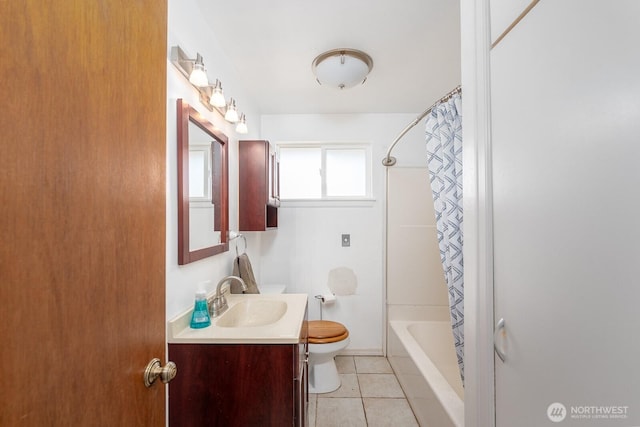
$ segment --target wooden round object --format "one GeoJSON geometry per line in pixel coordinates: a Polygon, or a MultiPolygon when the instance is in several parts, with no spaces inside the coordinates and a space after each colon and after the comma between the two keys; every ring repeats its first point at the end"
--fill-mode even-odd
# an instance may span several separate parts
{"type": "Polygon", "coordinates": [[[349,336],[349,332],[343,324],[337,322],[322,320],[313,320],[308,322],[309,339],[309,343],[318,344],[337,342],[345,339],[349,336]]]}

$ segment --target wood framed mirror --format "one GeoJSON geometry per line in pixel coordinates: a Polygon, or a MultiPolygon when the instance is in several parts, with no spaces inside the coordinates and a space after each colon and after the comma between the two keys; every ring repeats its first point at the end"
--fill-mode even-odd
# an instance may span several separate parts
{"type": "Polygon", "coordinates": [[[228,235],[228,137],[215,127],[196,110],[183,100],[177,99],[177,108],[178,188],[178,264],[183,265],[224,252],[229,250],[228,235]]]}

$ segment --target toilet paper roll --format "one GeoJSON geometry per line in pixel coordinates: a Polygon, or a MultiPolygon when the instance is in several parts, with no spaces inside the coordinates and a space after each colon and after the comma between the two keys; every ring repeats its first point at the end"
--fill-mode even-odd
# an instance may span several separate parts
{"type": "Polygon", "coordinates": [[[320,299],[322,304],[325,305],[329,305],[334,304],[336,300],[336,296],[333,294],[324,294],[323,296],[322,294],[320,299]]]}

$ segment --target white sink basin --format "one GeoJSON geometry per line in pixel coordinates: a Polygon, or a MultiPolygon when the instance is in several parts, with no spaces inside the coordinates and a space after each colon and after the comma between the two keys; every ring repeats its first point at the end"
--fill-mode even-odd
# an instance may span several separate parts
{"type": "Polygon", "coordinates": [[[213,319],[210,327],[195,329],[189,328],[193,309],[191,306],[168,322],[168,342],[172,343],[207,344],[290,344],[299,343],[305,318],[308,298],[308,294],[227,294],[226,298],[230,308],[220,316],[213,319]]]}
{"type": "Polygon", "coordinates": [[[220,327],[241,327],[264,326],[274,323],[281,319],[287,311],[287,303],[284,301],[264,299],[252,299],[240,302],[234,305],[217,320],[216,325],[220,327]]]}

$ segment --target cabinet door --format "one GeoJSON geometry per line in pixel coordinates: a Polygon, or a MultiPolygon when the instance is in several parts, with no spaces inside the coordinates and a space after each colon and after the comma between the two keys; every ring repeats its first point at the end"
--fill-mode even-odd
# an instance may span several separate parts
{"type": "Polygon", "coordinates": [[[180,367],[180,371],[176,377],[169,385],[169,425],[185,427],[234,427],[293,426],[296,410],[294,378],[297,366],[295,360],[298,350],[297,344],[169,344],[169,355],[180,367]]]}
{"type": "Polygon", "coordinates": [[[262,231],[277,228],[278,224],[279,186],[278,178],[279,174],[278,169],[279,165],[277,155],[268,141],[262,140],[241,140],[239,144],[239,225],[240,231],[262,231]]]}
{"type": "Polygon", "coordinates": [[[295,391],[294,396],[295,401],[294,406],[295,413],[294,426],[299,427],[304,427],[308,424],[306,418],[307,412],[308,397],[307,390],[307,378],[306,369],[301,369],[299,372],[297,377],[294,382],[295,391]]]}
{"type": "Polygon", "coordinates": [[[640,147],[638,136],[640,132],[640,56],[638,52],[640,4],[636,0],[600,1],[567,0],[540,2],[514,30],[491,52],[495,313],[496,321],[504,317],[506,340],[498,340],[506,355],[504,362],[496,357],[496,425],[500,427],[583,426],[627,426],[640,424],[640,371],[637,366],[640,347],[638,336],[640,289],[640,199],[638,195],[640,147]]]}
{"type": "Polygon", "coordinates": [[[295,420],[294,425],[298,427],[304,427],[308,425],[307,414],[308,416],[308,361],[309,357],[308,346],[308,326],[306,314],[305,319],[301,330],[300,341],[297,347],[297,352],[295,370],[297,373],[295,380],[295,420]]]}

